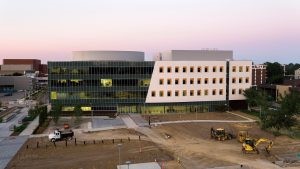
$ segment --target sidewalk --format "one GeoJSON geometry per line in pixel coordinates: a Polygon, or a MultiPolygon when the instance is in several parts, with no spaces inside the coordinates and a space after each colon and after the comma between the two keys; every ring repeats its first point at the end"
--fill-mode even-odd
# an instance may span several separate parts
{"type": "Polygon", "coordinates": [[[38,127],[39,123],[39,116],[37,116],[26,128],[26,129],[21,132],[19,136],[26,136],[26,135],[28,136],[32,134],[33,134],[34,130],[38,127]]]}

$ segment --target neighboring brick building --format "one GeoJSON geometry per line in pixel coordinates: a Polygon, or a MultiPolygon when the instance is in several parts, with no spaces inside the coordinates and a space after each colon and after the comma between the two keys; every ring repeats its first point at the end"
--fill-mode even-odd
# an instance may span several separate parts
{"type": "Polygon", "coordinates": [[[3,65],[1,66],[1,70],[0,74],[9,75],[9,74],[18,73],[24,73],[24,71],[32,70],[35,71],[39,71],[41,76],[42,75],[47,74],[47,65],[45,64],[41,64],[41,60],[35,59],[3,59],[3,65]]]}
{"type": "Polygon", "coordinates": [[[266,84],[266,65],[260,64],[258,65],[252,65],[252,86],[258,86],[266,84]]]}

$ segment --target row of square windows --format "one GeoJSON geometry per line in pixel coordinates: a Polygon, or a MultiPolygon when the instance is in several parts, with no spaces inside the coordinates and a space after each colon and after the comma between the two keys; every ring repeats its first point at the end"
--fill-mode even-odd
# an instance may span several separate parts
{"type": "MultiPolygon", "coordinates": [[[[232,72],[237,72],[237,67],[239,72],[243,72],[244,70],[244,66],[232,66],[232,72]]],[[[212,72],[218,72],[216,71],[222,72],[224,71],[224,67],[223,66],[219,66],[219,69],[217,66],[213,66],[212,68],[212,72]]],[[[172,73],[172,68],[173,67],[169,66],[166,68],[166,72],[168,73],[172,73]]],[[[179,66],[175,66],[174,72],[179,74],[180,68],[179,66]]],[[[187,71],[187,66],[184,66],[181,68],[183,73],[186,73],[187,71]]],[[[164,67],[163,66],[159,67],[159,73],[164,73],[164,67]]],[[[190,66],[189,68],[189,72],[192,73],[193,73],[195,68],[193,67],[195,66],[190,66]]],[[[202,72],[202,67],[200,66],[197,67],[197,73],[202,72]]],[[[209,72],[209,66],[204,66],[204,72],[209,72]]],[[[245,72],[249,72],[250,68],[250,66],[245,66],[245,72]]]]}
{"type": "MultiPolygon", "coordinates": [[[[219,89],[217,94],[217,89],[214,89],[211,91],[211,95],[222,95],[224,94],[223,89],[219,89]]],[[[160,97],[164,97],[164,91],[162,90],[158,92],[158,96],[160,97]]],[[[172,96],[172,92],[173,91],[169,90],[166,93],[167,98],[172,96]]],[[[189,96],[195,96],[195,91],[193,90],[189,90],[189,96]]],[[[205,95],[203,96],[208,96],[209,94],[209,90],[207,89],[205,89],[203,94],[205,95]]],[[[197,96],[201,96],[202,94],[202,90],[197,90],[196,93],[197,96]]],[[[181,91],[182,95],[183,96],[187,96],[187,90],[183,90],[181,91]]],[[[236,89],[232,89],[231,94],[233,95],[237,94],[237,90],[236,89]]],[[[180,92],[179,90],[175,90],[174,95],[175,96],[179,96],[180,92]]],[[[239,89],[238,92],[239,95],[243,94],[244,89],[239,89]]],[[[152,91],[151,94],[152,97],[156,97],[156,91],[152,91]]]]}
{"type": "MultiPolygon", "coordinates": [[[[248,77],[244,78],[240,77],[239,79],[238,77],[238,83],[243,83],[243,78],[245,82],[245,83],[249,83],[249,79],[248,77]]],[[[179,84],[179,78],[177,78],[174,80],[174,84],[177,85],[179,84]]],[[[202,78],[197,78],[197,84],[201,84],[202,82],[202,78]]],[[[204,78],[204,84],[208,84],[209,82],[209,78],[204,78]]],[[[164,79],[159,79],[159,83],[160,85],[164,85],[164,79]]],[[[167,79],[167,85],[171,85],[172,83],[172,79],[167,79]]],[[[212,80],[212,84],[216,84],[217,82],[217,78],[213,78],[212,80]]],[[[194,78],[190,78],[189,82],[191,82],[188,84],[194,84],[194,78]]],[[[224,81],[223,78],[219,78],[219,84],[223,84],[224,81]]],[[[182,84],[187,84],[187,79],[185,78],[183,79],[182,80],[182,84]]],[[[237,83],[237,78],[232,78],[232,83],[237,83]]]]}

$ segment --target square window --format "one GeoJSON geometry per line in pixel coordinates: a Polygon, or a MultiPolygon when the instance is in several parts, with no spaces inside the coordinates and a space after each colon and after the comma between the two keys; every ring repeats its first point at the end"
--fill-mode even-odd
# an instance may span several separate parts
{"type": "Polygon", "coordinates": [[[219,91],[219,95],[223,95],[223,89],[220,89],[219,91]]]}
{"type": "Polygon", "coordinates": [[[219,81],[220,84],[223,84],[223,78],[220,78],[219,81]]]}
{"type": "Polygon", "coordinates": [[[175,79],[175,85],[178,85],[179,83],[179,79],[177,79],[179,78],[175,79]]]}
{"type": "Polygon", "coordinates": [[[236,91],[235,89],[232,89],[232,94],[235,95],[236,91]]]}
{"type": "Polygon", "coordinates": [[[194,90],[190,90],[190,96],[194,96],[194,90]]]}
{"type": "Polygon", "coordinates": [[[205,82],[203,83],[208,84],[208,78],[205,78],[205,82]]]}
{"type": "Polygon", "coordinates": [[[167,84],[170,85],[171,85],[172,80],[171,79],[167,79],[167,84]]]}
{"type": "Polygon", "coordinates": [[[160,67],[159,70],[160,74],[161,73],[165,72],[163,71],[163,67],[160,67]]]}
{"type": "Polygon", "coordinates": [[[239,94],[242,94],[243,90],[241,89],[239,89],[239,94]]]}
{"type": "Polygon", "coordinates": [[[186,73],[186,69],[187,69],[185,65],[182,70],[183,73],[186,73]]]}
{"type": "Polygon", "coordinates": [[[194,72],[194,67],[190,67],[190,71],[191,73],[194,72]]]}
{"type": "Polygon", "coordinates": [[[239,78],[239,83],[242,83],[243,82],[242,78],[239,78]]]}
{"type": "Polygon", "coordinates": [[[217,83],[216,82],[216,78],[213,78],[213,84],[217,83]]]}
{"type": "Polygon", "coordinates": [[[197,78],[197,84],[201,84],[201,78],[197,78]]]}
{"type": "Polygon", "coordinates": [[[159,82],[160,85],[163,85],[164,83],[164,79],[160,79],[159,82]]]}
{"type": "Polygon", "coordinates": [[[204,96],[205,94],[207,97],[208,93],[208,91],[207,88],[204,92],[204,96]]]}
{"type": "Polygon", "coordinates": [[[197,90],[197,95],[200,96],[201,96],[201,90],[197,90]]]}
{"type": "Polygon", "coordinates": [[[249,72],[250,68],[249,66],[246,66],[246,72],[249,72]]]}
{"type": "Polygon", "coordinates": [[[175,68],[175,73],[178,73],[179,71],[179,67],[177,65],[175,68]]]}
{"type": "Polygon", "coordinates": [[[184,89],[182,95],[185,96],[187,95],[187,91],[185,90],[184,89]]]}
{"type": "Polygon", "coordinates": [[[220,72],[223,72],[223,67],[222,65],[219,69],[220,72]]]}
{"type": "Polygon", "coordinates": [[[167,91],[167,96],[170,97],[171,97],[171,91],[167,91]]]}
{"type": "Polygon", "coordinates": [[[171,73],[171,67],[167,67],[167,72],[170,73],[171,73]]]}
{"type": "Polygon", "coordinates": [[[239,66],[239,72],[243,72],[243,66],[239,66]]]}
{"type": "Polygon", "coordinates": [[[194,79],[192,77],[190,80],[190,84],[194,84],[194,79]]]}
{"type": "Polygon", "coordinates": [[[205,66],[205,72],[208,72],[208,66],[205,66]]]}
{"type": "Polygon", "coordinates": [[[197,71],[200,72],[201,72],[201,68],[202,67],[198,66],[197,71]]]}
{"type": "Polygon", "coordinates": [[[232,72],[236,72],[236,66],[233,66],[232,68],[232,72]]]}
{"type": "Polygon", "coordinates": [[[216,68],[217,70],[216,66],[213,66],[213,72],[216,72],[216,68]]]}
{"type": "Polygon", "coordinates": [[[152,91],[151,94],[152,97],[155,97],[156,96],[156,92],[154,91],[152,91]]]}
{"type": "Polygon", "coordinates": [[[159,93],[160,97],[163,97],[164,95],[164,91],[160,91],[159,93]]]}
{"type": "Polygon", "coordinates": [[[212,95],[216,95],[216,89],[213,89],[212,94],[212,95]]]}
{"type": "Polygon", "coordinates": [[[236,78],[232,78],[232,83],[236,83],[236,78]]]}
{"type": "Polygon", "coordinates": [[[177,89],[175,92],[175,96],[179,96],[179,91],[177,89]]]}
{"type": "Polygon", "coordinates": [[[186,79],[183,79],[182,82],[182,84],[186,84],[186,79]]]}

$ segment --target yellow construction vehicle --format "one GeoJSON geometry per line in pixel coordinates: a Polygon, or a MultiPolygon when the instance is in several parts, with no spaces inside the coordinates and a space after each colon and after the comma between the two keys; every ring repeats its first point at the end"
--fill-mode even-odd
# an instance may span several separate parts
{"type": "Polygon", "coordinates": [[[252,138],[247,138],[244,141],[243,145],[242,143],[242,149],[243,153],[253,152],[257,152],[255,153],[259,154],[259,151],[257,146],[261,143],[264,142],[268,143],[268,144],[265,148],[265,149],[268,154],[270,153],[270,149],[271,149],[273,145],[273,141],[265,138],[261,138],[257,140],[252,138]]]}
{"type": "Polygon", "coordinates": [[[230,133],[226,133],[225,130],[226,129],[221,128],[217,128],[216,130],[213,128],[211,128],[211,138],[214,139],[221,141],[228,140],[232,140],[230,139],[234,138],[234,135],[230,133]]]}
{"type": "Polygon", "coordinates": [[[238,132],[237,139],[240,143],[242,143],[246,140],[244,139],[251,137],[248,135],[248,131],[242,130],[238,132]]]}

